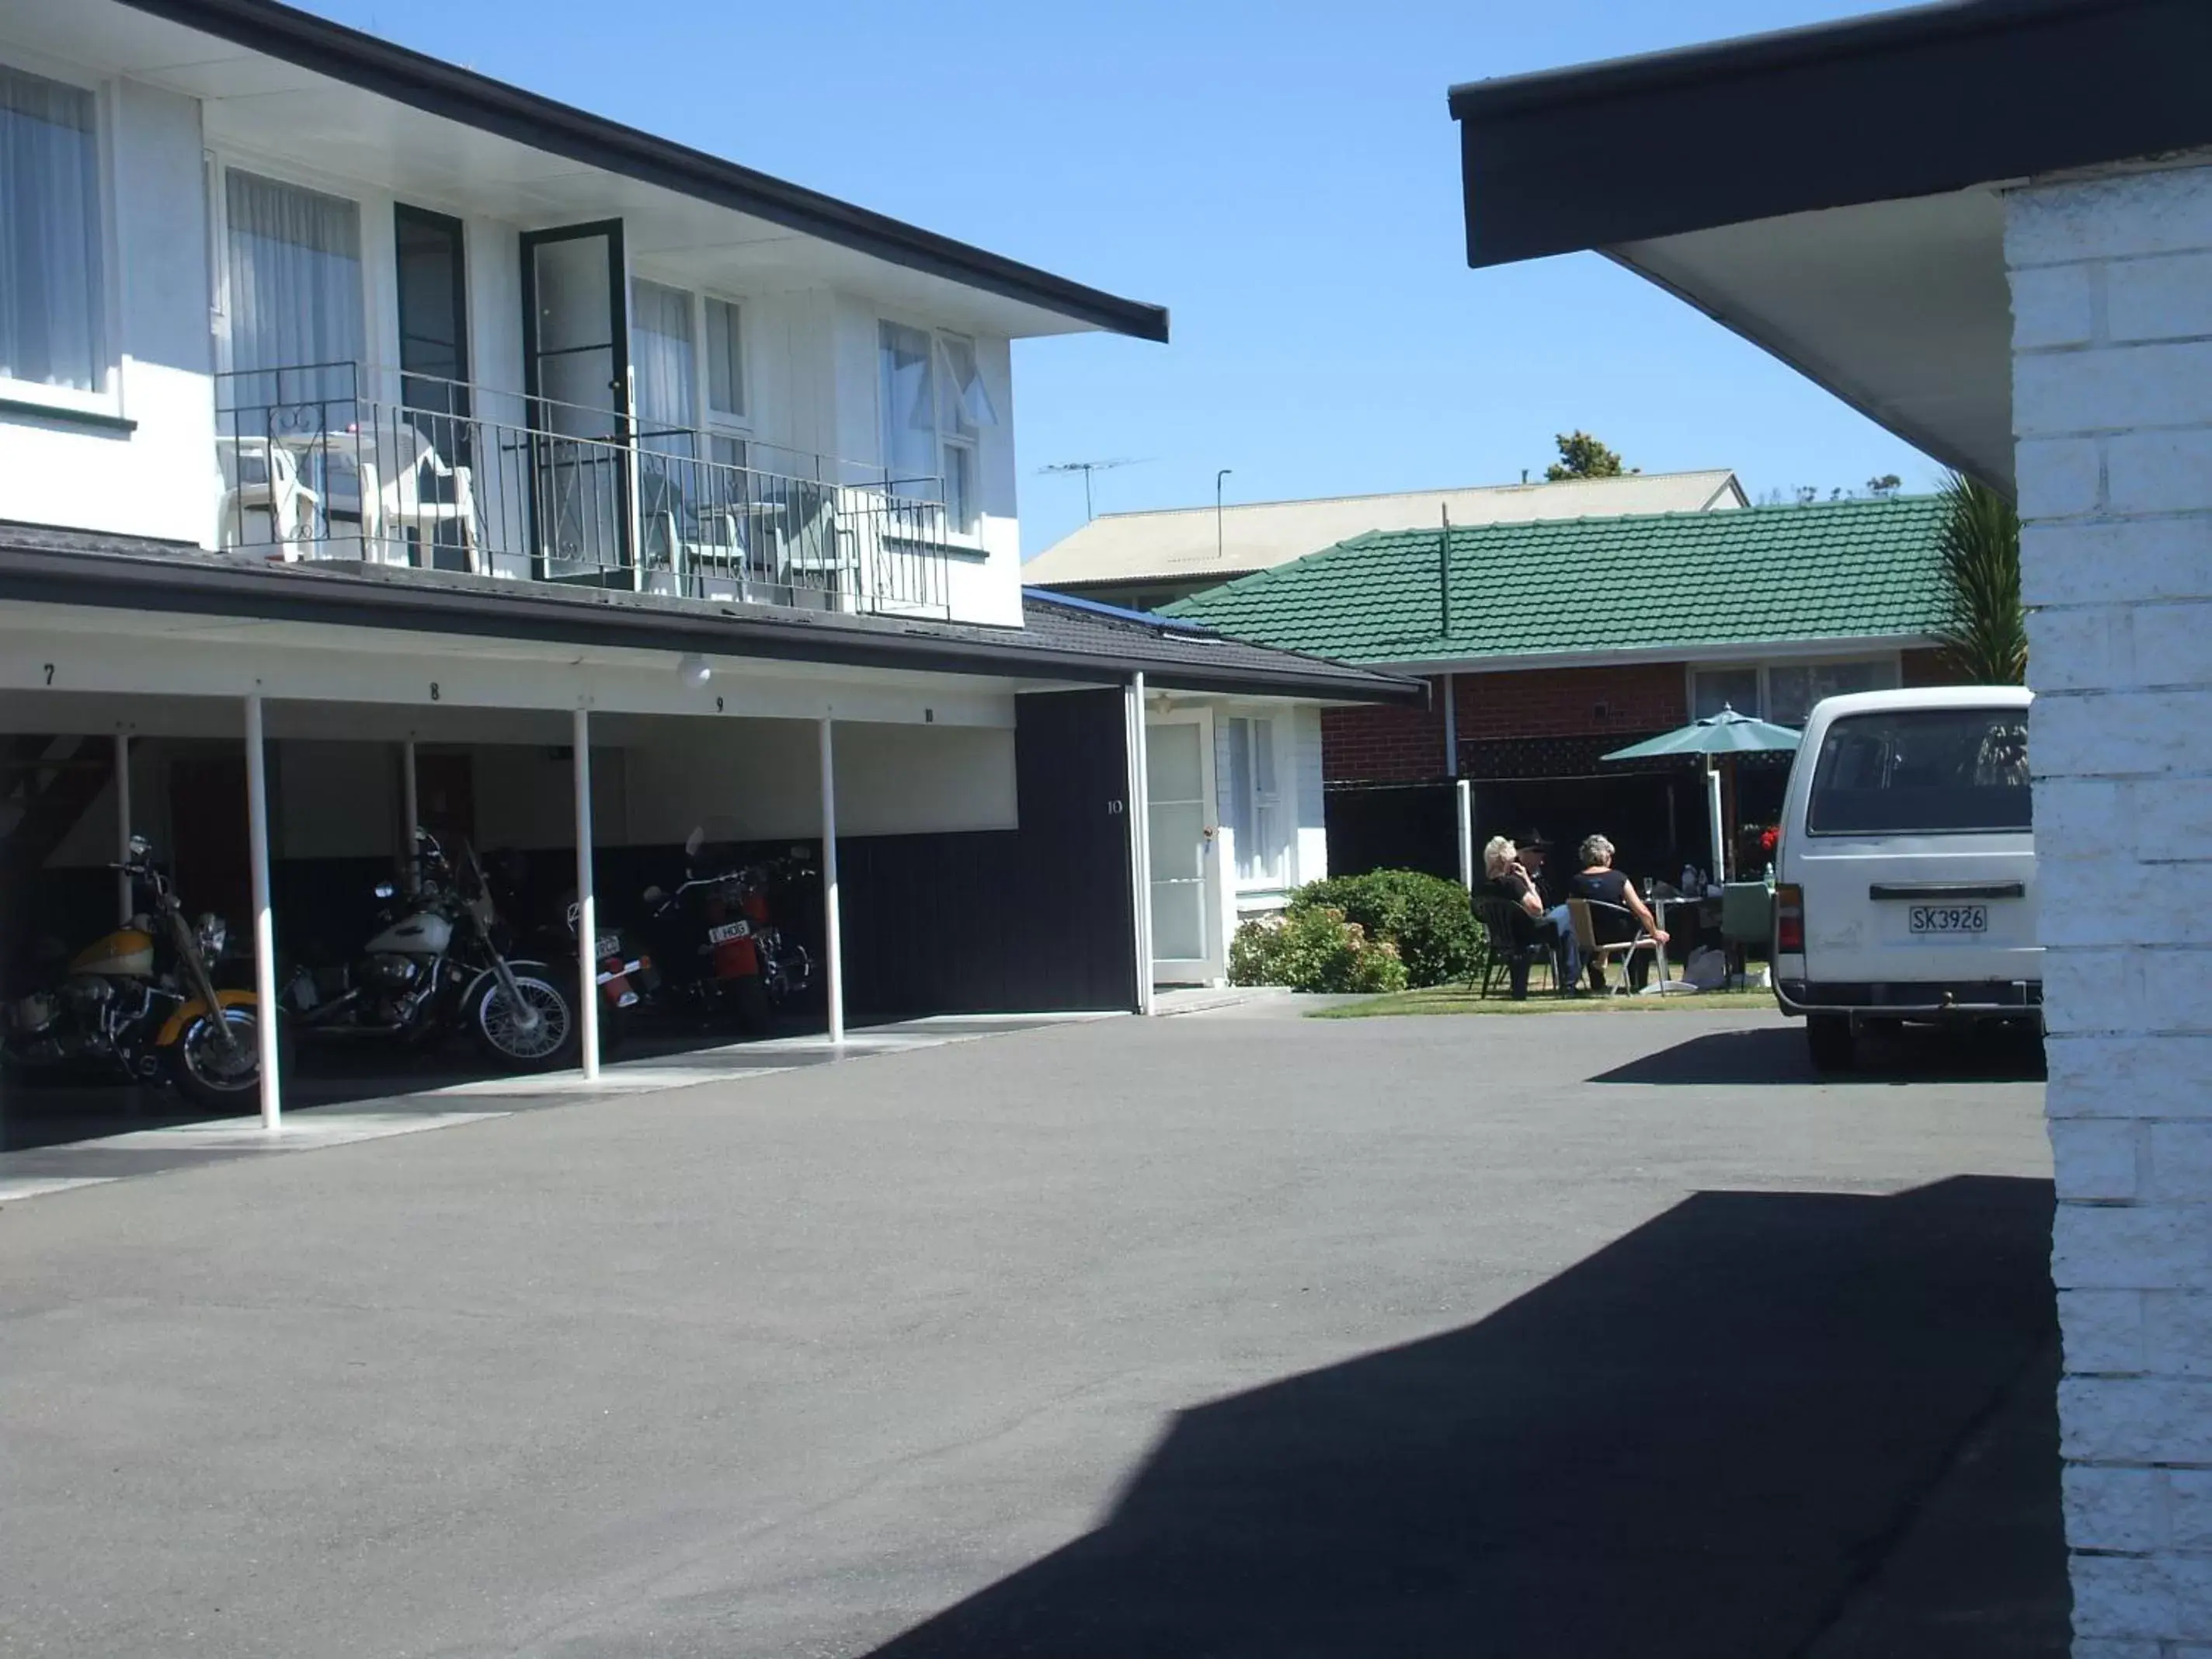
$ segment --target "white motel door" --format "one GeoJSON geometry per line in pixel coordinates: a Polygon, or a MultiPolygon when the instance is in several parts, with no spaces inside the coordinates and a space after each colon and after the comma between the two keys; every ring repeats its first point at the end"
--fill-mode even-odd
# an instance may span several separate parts
{"type": "Polygon", "coordinates": [[[1151,870],[1150,897],[1154,983],[1204,983],[1223,979],[1226,971],[1219,923],[1217,800],[1212,713],[1201,708],[1151,716],[1146,729],[1147,830],[1151,870]]]}

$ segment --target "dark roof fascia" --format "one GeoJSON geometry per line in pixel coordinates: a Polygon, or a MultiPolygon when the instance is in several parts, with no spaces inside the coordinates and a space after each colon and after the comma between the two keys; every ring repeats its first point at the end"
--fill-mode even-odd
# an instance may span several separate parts
{"type": "Polygon", "coordinates": [[[643,605],[590,597],[589,591],[538,595],[409,580],[372,578],[303,568],[269,568],[202,558],[9,546],[0,528],[0,601],[141,610],[612,648],[654,649],[902,671],[1121,684],[1138,672],[1164,689],[1357,702],[1422,702],[1427,692],[1422,682],[1278,652],[1282,666],[1203,666],[1152,655],[1117,638],[1113,649],[1097,652],[1051,649],[1025,639],[1022,630],[847,618],[817,623],[802,612],[752,617],[672,605],[643,605]]]}
{"type": "Polygon", "coordinates": [[[121,0],[121,3],[451,120],[590,166],[746,214],[896,264],[1010,298],[1110,331],[1164,343],[1170,336],[1166,308],[1117,296],[653,135],[270,0],[121,0]]]}
{"type": "Polygon", "coordinates": [[[1480,267],[1826,209],[1940,193],[2057,171],[2181,152],[2212,143],[2212,7],[2201,0],[1948,0],[1945,3],[1640,57],[1457,86],[1449,101],[1461,130],[1468,261],[1480,267]]]}

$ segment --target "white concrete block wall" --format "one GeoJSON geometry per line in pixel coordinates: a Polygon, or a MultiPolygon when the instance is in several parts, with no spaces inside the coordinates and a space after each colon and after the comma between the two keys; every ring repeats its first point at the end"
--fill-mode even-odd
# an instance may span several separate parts
{"type": "Polygon", "coordinates": [[[2047,1103],[2059,1198],[2052,1256],[2065,1353],[2060,1407],[2078,1659],[2166,1659],[2211,1652],[2212,1590],[2212,167],[2196,165],[2032,185],[2008,196],[2006,244],[2014,315],[2014,422],[2035,707],[2033,738],[2051,1060],[2047,1103]]]}

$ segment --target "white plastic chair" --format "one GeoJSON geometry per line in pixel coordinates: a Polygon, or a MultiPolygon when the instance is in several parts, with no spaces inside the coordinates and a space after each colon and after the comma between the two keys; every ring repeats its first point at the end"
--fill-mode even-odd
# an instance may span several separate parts
{"type": "Polygon", "coordinates": [[[365,538],[374,541],[395,530],[412,542],[407,562],[423,568],[434,562],[437,528],[457,524],[471,574],[483,574],[471,468],[446,463],[423,434],[404,421],[392,431],[380,430],[369,442],[362,446],[361,466],[365,538]],[[450,481],[452,501],[425,499],[425,475],[450,481]]]}
{"type": "Polygon", "coordinates": [[[219,513],[219,544],[227,548],[267,544],[280,548],[283,562],[295,562],[307,556],[305,547],[319,495],[300,481],[295,456],[287,448],[264,437],[217,436],[216,451],[224,485],[219,513]],[[252,510],[268,514],[272,531],[267,544],[247,543],[245,515],[252,510]]]}

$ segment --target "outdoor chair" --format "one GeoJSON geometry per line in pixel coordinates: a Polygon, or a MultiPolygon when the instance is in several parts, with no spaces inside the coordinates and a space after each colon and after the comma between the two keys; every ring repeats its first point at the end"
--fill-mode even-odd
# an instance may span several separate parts
{"type": "Polygon", "coordinates": [[[1520,906],[1498,895],[1476,895],[1472,901],[1474,915],[1484,930],[1487,946],[1482,966],[1480,994],[1487,1000],[1502,980],[1510,985],[1512,1000],[1525,1000],[1528,995],[1531,967],[1540,961],[1550,966],[1554,989],[1561,985],[1558,961],[1552,946],[1539,935],[1534,921],[1520,906]]]}
{"type": "Polygon", "coordinates": [[[216,447],[224,489],[218,515],[221,544],[230,549],[253,544],[275,547],[286,562],[301,558],[319,496],[301,482],[295,458],[289,449],[262,436],[217,436],[216,447]],[[271,531],[266,542],[248,543],[246,516],[250,511],[266,514],[271,531]]]}
{"type": "Polygon", "coordinates": [[[1635,963],[1638,951],[1656,951],[1656,941],[1643,931],[1632,912],[1625,907],[1571,896],[1566,902],[1578,947],[1585,963],[1596,964],[1601,975],[1607,963],[1619,957],[1624,963],[1624,985],[1614,989],[1626,989],[1626,981],[1635,977],[1635,963]],[[1597,924],[1601,915],[1608,922],[1607,932],[1626,931],[1629,937],[1599,942],[1597,924]]]}

